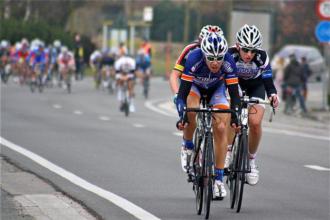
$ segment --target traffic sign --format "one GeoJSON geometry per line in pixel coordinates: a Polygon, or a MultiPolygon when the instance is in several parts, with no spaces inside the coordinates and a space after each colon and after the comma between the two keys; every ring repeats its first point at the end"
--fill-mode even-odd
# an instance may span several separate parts
{"type": "Polygon", "coordinates": [[[330,20],[330,0],[319,0],[316,7],[317,13],[320,19],[325,20],[330,20]]]}
{"type": "Polygon", "coordinates": [[[322,43],[329,43],[330,41],[330,21],[322,21],[316,26],[315,33],[315,34],[318,40],[322,43]]]}

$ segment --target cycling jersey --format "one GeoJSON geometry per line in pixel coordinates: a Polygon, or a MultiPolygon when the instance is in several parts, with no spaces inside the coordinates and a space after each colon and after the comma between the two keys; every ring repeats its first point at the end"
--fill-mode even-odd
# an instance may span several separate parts
{"type": "Polygon", "coordinates": [[[151,67],[151,59],[149,55],[144,53],[137,55],[136,61],[137,69],[139,69],[144,73],[145,73],[147,69],[151,67]]]}
{"type": "Polygon", "coordinates": [[[70,66],[74,66],[75,64],[74,55],[72,53],[68,52],[69,53],[60,53],[58,58],[58,62],[60,66],[60,68],[70,66]]]}
{"type": "Polygon", "coordinates": [[[200,96],[200,92],[204,93],[208,91],[213,91],[210,104],[217,106],[221,108],[228,108],[229,106],[228,102],[225,95],[226,86],[228,87],[232,100],[233,100],[232,105],[234,107],[238,106],[239,101],[237,83],[238,85],[238,79],[236,73],[237,69],[234,61],[230,54],[226,53],[224,59],[220,68],[217,73],[212,73],[208,67],[206,61],[202,52],[200,48],[197,48],[189,53],[184,69],[184,72],[181,77],[181,83],[178,95],[182,100],[186,100],[186,99],[190,91],[192,94],[200,96]],[[193,86],[191,92],[191,86],[193,86]]]}
{"type": "Polygon", "coordinates": [[[47,56],[45,52],[44,51],[40,51],[37,49],[31,52],[27,58],[27,61],[33,66],[35,66],[35,64],[46,64],[47,58],[47,56]]]}
{"type": "Polygon", "coordinates": [[[114,58],[111,56],[102,56],[101,61],[101,67],[106,66],[113,66],[115,61],[114,62],[114,58]]]}
{"type": "Polygon", "coordinates": [[[267,54],[264,50],[258,50],[255,55],[251,62],[246,63],[240,58],[239,53],[236,47],[232,47],[228,49],[228,53],[232,55],[236,64],[237,68],[237,74],[239,78],[239,83],[242,89],[246,90],[250,97],[256,97],[264,99],[265,97],[265,89],[269,98],[272,94],[276,94],[277,92],[273,82],[272,75],[272,70],[269,58],[267,54]]]}
{"type": "Polygon", "coordinates": [[[178,59],[175,64],[174,69],[182,73],[184,71],[184,67],[189,53],[190,52],[198,47],[200,47],[200,43],[197,41],[195,41],[185,47],[182,51],[178,59]]]}
{"type": "Polygon", "coordinates": [[[234,61],[230,54],[226,53],[223,63],[218,73],[212,73],[207,66],[204,56],[201,50],[199,48],[192,51],[189,55],[185,65],[184,72],[181,77],[181,80],[189,81],[200,87],[207,89],[212,87],[216,85],[220,82],[225,80],[227,84],[237,84],[238,80],[236,74],[236,66],[234,61]]]}
{"type": "Polygon", "coordinates": [[[128,74],[130,79],[131,79],[135,77],[136,63],[134,59],[130,57],[126,56],[122,56],[115,62],[116,78],[120,77],[121,75],[121,74],[125,73],[128,74]]]}

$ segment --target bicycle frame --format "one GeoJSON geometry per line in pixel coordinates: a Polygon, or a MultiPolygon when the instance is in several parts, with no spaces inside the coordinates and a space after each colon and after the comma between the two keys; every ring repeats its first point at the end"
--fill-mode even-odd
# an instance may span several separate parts
{"type": "MultiPolygon", "coordinates": [[[[206,100],[202,99],[202,108],[186,108],[185,112],[197,112],[197,125],[196,129],[199,134],[196,134],[201,141],[195,150],[195,154],[193,158],[193,170],[195,178],[192,182],[194,183],[194,190],[196,194],[196,202],[197,214],[201,214],[202,209],[203,205],[203,199],[205,204],[205,218],[208,219],[210,211],[210,207],[211,201],[213,197],[213,185],[215,177],[214,170],[215,168],[213,140],[213,131],[212,127],[213,123],[213,113],[230,113],[236,115],[234,111],[229,109],[224,110],[220,109],[214,109],[210,106],[206,106],[206,100]]],[[[187,167],[188,173],[190,169],[190,162],[188,162],[187,167]]],[[[193,174],[187,174],[192,176],[193,174]]]]}
{"type": "MultiPolygon", "coordinates": [[[[236,212],[240,212],[242,202],[245,180],[245,174],[251,172],[249,156],[248,141],[248,131],[249,107],[248,109],[250,103],[259,104],[271,104],[267,101],[256,99],[251,99],[244,94],[241,100],[242,105],[241,112],[239,119],[241,127],[240,133],[235,135],[232,146],[233,146],[232,153],[232,160],[229,166],[228,171],[229,171],[227,183],[229,179],[230,185],[229,184],[230,192],[230,206],[233,210],[236,204],[236,212]]],[[[272,116],[275,112],[274,107],[270,119],[270,123],[272,120],[272,116]]]]}

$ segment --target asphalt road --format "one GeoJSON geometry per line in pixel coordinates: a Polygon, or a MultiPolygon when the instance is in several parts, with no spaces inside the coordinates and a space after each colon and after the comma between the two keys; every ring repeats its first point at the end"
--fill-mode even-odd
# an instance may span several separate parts
{"type": "MultiPolygon", "coordinates": [[[[149,103],[142,98],[141,86],[137,86],[137,96],[135,100],[137,111],[127,118],[120,112],[116,98],[102,91],[95,91],[89,79],[73,84],[73,94],[67,94],[64,90],[56,88],[48,89],[42,94],[31,94],[27,87],[21,87],[12,83],[1,87],[1,137],[6,139],[36,154],[79,178],[76,182],[73,177],[57,174],[23,155],[4,146],[0,149],[2,154],[21,166],[49,180],[66,193],[80,201],[106,219],[115,219],[122,220],[138,218],[127,211],[129,203],[125,203],[120,207],[111,202],[110,195],[117,195],[129,201],[150,214],[149,219],[178,220],[202,218],[195,214],[194,195],[192,189],[180,167],[179,150],[181,139],[176,133],[175,124],[176,118],[172,112],[161,108],[162,104],[170,101],[171,97],[167,82],[160,79],[153,79],[149,103]],[[96,194],[97,189],[102,196],[96,194]]],[[[211,219],[300,219],[330,219],[330,213],[330,179],[329,170],[309,169],[306,165],[320,166],[326,169],[330,168],[329,155],[329,131],[327,126],[314,122],[297,120],[279,117],[274,124],[265,124],[265,130],[258,157],[258,163],[261,174],[259,183],[256,187],[246,186],[242,210],[238,214],[229,208],[229,198],[212,203],[211,219]]],[[[130,209],[134,213],[140,210],[130,209]]]]}

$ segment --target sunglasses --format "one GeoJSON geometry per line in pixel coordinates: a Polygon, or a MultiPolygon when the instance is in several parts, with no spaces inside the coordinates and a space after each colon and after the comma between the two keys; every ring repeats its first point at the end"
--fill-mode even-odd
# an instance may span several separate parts
{"type": "Polygon", "coordinates": [[[216,57],[210,56],[206,56],[206,59],[211,62],[216,61],[221,61],[225,58],[222,56],[216,57]]]}
{"type": "Polygon", "coordinates": [[[252,54],[254,54],[258,51],[256,49],[242,48],[241,49],[244,53],[248,53],[250,50],[252,54]]]}

